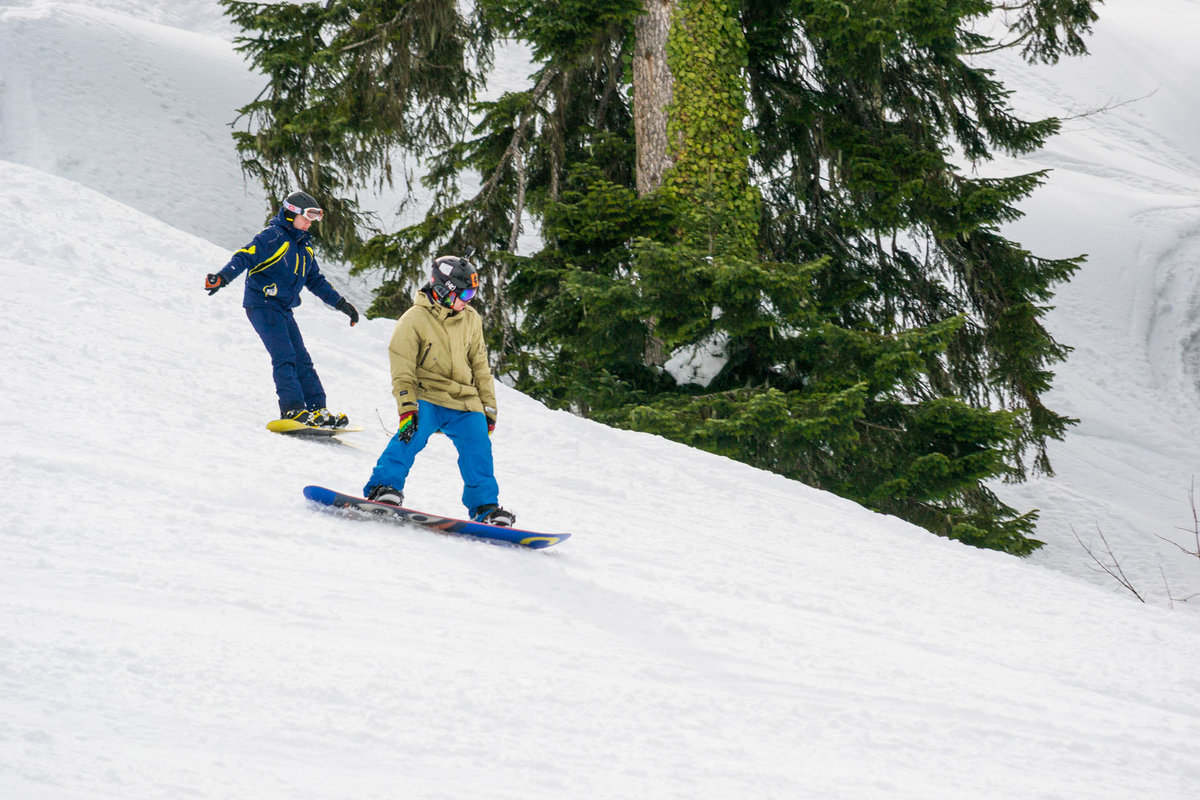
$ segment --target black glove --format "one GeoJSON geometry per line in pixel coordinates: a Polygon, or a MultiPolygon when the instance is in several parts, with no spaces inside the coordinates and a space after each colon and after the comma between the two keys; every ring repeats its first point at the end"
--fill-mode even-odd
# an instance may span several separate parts
{"type": "Polygon", "coordinates": [[[399,417],[399,427],[397,435],[400,440],[406,443],[410,442],[414,436],[417,430],[417,413],[415,410],[402,413],[399,417]]]}
{"type": "Polygon", "coordinates": [[[229,283],[224,277],[219,274],[207,274],[204,287],[210,296],[214,294],[219,290],[229,283]]]}
{"type": "Polygon", "coordinates": [[[359,320],[359,314],[353,305],[343,298],[339,301],[335,307],[337,310],[349,316],[351,326],[356,325],[359,320]]]}

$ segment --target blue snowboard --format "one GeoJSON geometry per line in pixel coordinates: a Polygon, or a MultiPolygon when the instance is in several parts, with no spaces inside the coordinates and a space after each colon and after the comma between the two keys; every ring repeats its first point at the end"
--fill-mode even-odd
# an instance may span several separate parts
{"type": "Polygon", "coordinates": [[[367,515],[399,523],[420,525],[440,532],[467,536],[496,543],[509,544],[535,549],[550,547],[569,538],[571,534],[563,533],[547,534],[427,514],[413,510],[368,500],[317,486],[306,486],[303,491],[305,497],[330,509],[339,509],[362,516],[367,515]]]}

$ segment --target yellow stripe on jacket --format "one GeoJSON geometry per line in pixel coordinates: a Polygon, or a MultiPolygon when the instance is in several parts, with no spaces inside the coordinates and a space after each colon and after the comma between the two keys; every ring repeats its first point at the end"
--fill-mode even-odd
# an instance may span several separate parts
{"type": "Polygon", "coordinates": [[[249,274],[255,274],[268,268],[280,260],[285,254],[289,248],[290,242],[285,241],[275,253],[261,263],[251,269],[249,274]]]}

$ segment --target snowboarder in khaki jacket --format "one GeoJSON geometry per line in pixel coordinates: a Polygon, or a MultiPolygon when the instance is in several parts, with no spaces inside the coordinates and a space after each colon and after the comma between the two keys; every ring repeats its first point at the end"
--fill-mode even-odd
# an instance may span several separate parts
{"type": "Polygon", "coordinates": [[[446,255],[434,260],[430,281],[417,292],[413,306],[401,316],[396,325],[389,346],[392,387],[399,415],[399,430],[382,453],[363,491],[366,498],[401,506],[405,481],[417,454],[423,449],[431,435],[440,430],[450,437],[459,454],[458,464],[464,484],[462,499],[472,520],[511,527],[516,516],[499,507],[490,438],[497,420],[495,384],[490,370],[480,315],[468,305],[479,287],[478,274],[467,259],[446,255]]]}
{"type": "Polygon", "coordinates": [[[417,293],[414,304],[400,319],[394,330],[389,347],[393,391],[400,413],[416,409],[419,398],[439,406],[465,411],[482,412],[494,423],[496,403],[494,383],[489,367],[480,314],[467,305],[459,312],[431,300],[424,291],[417,293]]]}

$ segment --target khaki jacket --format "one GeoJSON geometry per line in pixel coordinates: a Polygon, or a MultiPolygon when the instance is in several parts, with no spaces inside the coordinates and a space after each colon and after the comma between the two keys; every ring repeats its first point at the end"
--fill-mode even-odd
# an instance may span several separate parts
{"type": "Polygon", "coordinates": [[[413,305],[396,323],[389,347],[392,382],[399,413],[416,409],[418,399],[456,410],[483,412],[496,419],[496,397],[480,315],[469,306],[457,314],[432,302],[424,292],[418,291],[413,305]]]}

